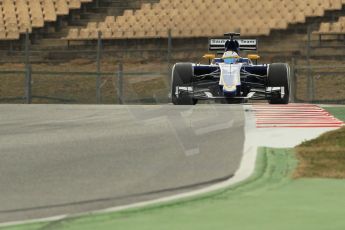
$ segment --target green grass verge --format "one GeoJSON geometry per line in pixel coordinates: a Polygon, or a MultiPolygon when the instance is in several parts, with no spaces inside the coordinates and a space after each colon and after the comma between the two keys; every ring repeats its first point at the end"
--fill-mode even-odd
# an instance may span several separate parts
{"type": "Polygon", "coordinates": [[[345,107],[325,107],[324,109],[328,111],[328,112],[332,114],[337,118],[345,122],[345,107]]]}
{"type": "MultiPolygon", "coordinates": [[[[296,149],[297,157],[300,162],[296,171],[294,175],[295,177],[322,178],[337,178],[341,179],[345,178],[345,126],[343,128],[328,132],[320,136],[319,138],[303,142],[296,149]]],[[[339,119],[345,120],[345,107],[330,107],[326,109],[336,117],[339,119]]]]}
{"type": "Polygon", "coordinates": [[[1,230],[22,230],[26,229],[35,230],[41,229],[88,230],[122,229],[131,230],[137,229],[144,230],[160,229],[158,230],[171,229],[205,230],[213,229],[226,230],[230,229],[253,230],[261,229],[270,230],[282,230],[301,229],[305,230],[344,229],[345,225],[344,213],[345,199],[345,181],[330,179],[304,179],[292,180],[291,176],[297,164],[293,150],[285,149],[272,149],[262,148],[258,156],[257,165],[254,175],[246,181],[227,189],[183,202],[177,202],[152,206],[141,209],[137,209],[114,213],[99,215],[93,215],[77,218],[72,218],[54,222],[10,227],[1,230]]]}

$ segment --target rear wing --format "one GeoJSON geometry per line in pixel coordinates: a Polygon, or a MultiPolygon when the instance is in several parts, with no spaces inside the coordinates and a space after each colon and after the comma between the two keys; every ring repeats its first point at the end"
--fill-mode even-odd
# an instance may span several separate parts
{"type": "MultiPolygon", "coordinates": [[[[247,51],[256,51],[258,47],[258,44],[257,39],[236,39],[238,42],[240,46],[240,50],[247,51]]],[[[230,39],[209,39],[209,51],[217,51],[217,53],[224,53],[225,49],[225,43],[230,39]]]]}

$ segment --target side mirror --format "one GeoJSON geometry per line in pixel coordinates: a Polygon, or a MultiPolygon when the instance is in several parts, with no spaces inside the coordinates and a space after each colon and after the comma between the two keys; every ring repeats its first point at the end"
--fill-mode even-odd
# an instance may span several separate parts
{"type": "Polygon", "coordinates": [[[215,58],[215,54],[206,54],[202,57],[205,59],[211,60],[215,58]]]}
{"type": "Polygon", "coordinates": [[[211,60],[215,59],[216,57],[216,55],[214,54],[205,54],[203,57],[203,58],[208,60],[209,64],[211,64],[211,60]]]}
{"type": "Polygon", "coordinates": [[[248,59],[252,60],[256,60],[260,59],[260,56],[256,54],[248,54],[247,58],[248,56],[248,59]]]}
{"type": "Polygon", "coordinates": [[[248,54],[247,58],[248,56],[248,60],[249,59],[253,61],[254,61],[254,62],[257,66],[258,62],[259,58],[260,60],[260,56],[256,54],[248,54]]]}

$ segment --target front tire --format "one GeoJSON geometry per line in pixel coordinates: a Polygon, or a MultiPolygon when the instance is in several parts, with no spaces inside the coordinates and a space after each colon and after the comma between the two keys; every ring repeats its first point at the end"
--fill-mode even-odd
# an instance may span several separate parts
{"type": "Polygon", "coordinates": [[[176,89],[178,86],[185,87],[192,86],[193,74],[193,67],[191,63],[177,63],[173,68],[172,74],[171,95],[172,103],[175,105],[194,105],[197,103],[197,99],[193,98],[189,95],[184,94],[176,95],[176,89]]]}
{"type": "Polygon", "coordinates": [[[284,95],[282,98],[280,94],[275,95],[271,95],[273,96],[267,101],[271,104],[287,104],[289,103],[290,95],[290,68],[288,64],[284,63],[274,63],[269,66],[268,75],[268,87],[284,87],[284,95]]]}

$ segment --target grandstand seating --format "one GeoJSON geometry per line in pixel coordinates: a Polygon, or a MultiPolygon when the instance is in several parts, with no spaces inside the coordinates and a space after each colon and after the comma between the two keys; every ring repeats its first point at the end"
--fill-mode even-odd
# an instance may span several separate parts
{"type": "Polygon", "coordinates": [[[314,31],[313,34],[315,34],[319,36],[319,44],[321,44],[322,39],[323,35],[325,35],[329,37],[330,35],[334,35],[338,37],[343,37],[344,40],[345,38],[345,17],[343,16],[341,17],[339,17],[338,21],[334,22],[325,22],[321,23],[318,31],[314,31]],[[340,36],[341,35],[343,36],[340,36]]]}
{"type": "Polygon", "coordinates": [[[71,40],[89,40],[96,39],[99,31],[101,31],[104,39],[150,38],[167,37],[170,29],[173,37],[200,37],[219,36],[228,31],[240,31],[243,36],[250,36],[269,35],[271,30],[276,29],[286,29],[289,24],[304,23],[307,17],[319,17],[324,15],[326,10],[341,10],[345,0],[268,0],[262,1],[259,5],[257,0],[248,0],[244,2],[239,0],[160,0],[160,2],[152,4],[148,3],[142,4],[141,9],[135,11],[131,10],[126,10],[123,15],[116,17],[109,16],[103,22],[97,23],[90,23],[86,28],[78,30],[71,29],[66,39],[71,40]]]}
{"type": "Polygon", "coordinates": [[[45,22],[53,22],[57,20],[57,16],[62,15],[68,15],[70,9],[76,9],[80,8],[82,3],[91,2],[94,0],[0,0],[0,40],[14,40],[19,39],[21,33],[26,33],[27,30],[32,33],[32,29],[35,28],[43,27],[45,22]]]}
{"type": "Polygon", "coordinates": [[[335,35],[344,34],[345,36],[345,17],[340,17],[337,22],[325,22],[320,24],[320,26],[319,30],[314,32],[314,34],[335,35]]]}

